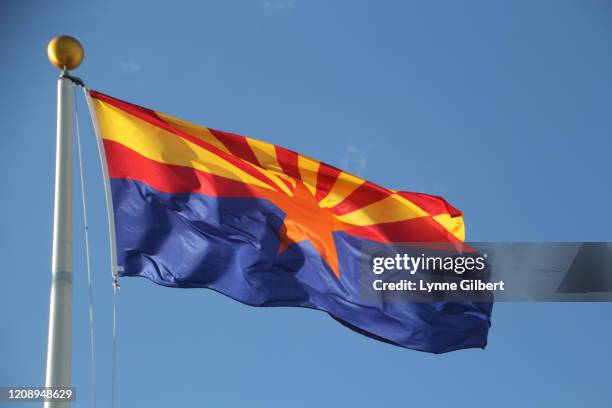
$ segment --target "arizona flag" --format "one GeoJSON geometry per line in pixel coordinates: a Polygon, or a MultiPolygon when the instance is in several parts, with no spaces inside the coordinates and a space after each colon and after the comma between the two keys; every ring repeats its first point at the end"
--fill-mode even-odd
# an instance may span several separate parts
{"type": "Polygon", "coordinates": [[[435,302],[373,302],[361,300],[359,247],[365,242],[391,243],[406,242],[458,242],[464,239],[463,214],[440,197],[387,189],[326,164],[273,144],[200,126],[90,90],[90,101],[102,139],[110,181],[116,236],[117,260],[122,276],[140,276],[165,286],[187,288],[210,288],[248,305],[308,307],[324,311],[345,325],[363,334],[404,347],[437,353],[459,349],[485,346],[490,322],[491,304],[435,302]]]}

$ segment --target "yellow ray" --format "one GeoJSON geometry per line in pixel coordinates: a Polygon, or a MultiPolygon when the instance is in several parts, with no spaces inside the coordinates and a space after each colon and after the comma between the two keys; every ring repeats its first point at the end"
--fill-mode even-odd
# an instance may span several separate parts
{"type": "Polygon", "coordinates": [[[320,203],[321,207],[328,208],[335,206],[341,202],[366,181],[347,172],[341,172],[326,197],[323,198],[320,203]]]}
{"type": "Polygon", "coordinates": [[[316,191],[317,179],[318,171],[320,166],[320,162],[305,156],[298,155],[298,167],[300,172],[300,176],[306,188],[314,195],[316,191]]]}
{"type": "Polygon", "coordinates": [[[352,225],[361,226],[401,221],[425,216],[429,216],[426,212],[407,199],[397,194],[393,194],[383,199],[364,207],[340,216],[335,216],[339,220],[352,225]]]}
{"type": "Polygon", "coordinates": [[[275,145],[265,142],[247,137],[244,137],[253,152],[265,174],[288,195],[294,195],[284,182],[279,179],[281,178],[289,182],[295,188],[295,180],[285,176],[277,159],[275,145]]]}
{"type": "Polygon", "coordinates": [[[189,167],[215,175],[261,187],[267,189],[273,188],[222,158],[207,150],[159,127],[142,120],[98,99],[93,99],[103,138],[117,142],[142,155],[152,160],[164,163],[189,167]]]}
{"type": "Polygon", "coordinates": [[[157,116],[169,124],[173,127],[183,131],[202,140],[223,151],[229,154],[229,151],[226,147],[215,135],[210,132],[208,128],[196,125],[190,122],[170,116],[160,112],[156,112],[157,116]]]}
{"type": "Polygon", "coordinates": [[[281,167],[277,159],[275,148],[275,145],[265,142],[247,137],[245,137],[246,140],[256,157],[259,163],[264,169],[272,171],[278,173],[282,174],[283,172],[281,167]]]}
{"type": "Polygon", "coordinates": [[[450,214],[440,214],[432,217],[447,230],[453,234],[457,238],[461,241],[465,241],[465,227],[463,219],[464,218],[460,216],[456,217],[451,217],[450,214]]]}

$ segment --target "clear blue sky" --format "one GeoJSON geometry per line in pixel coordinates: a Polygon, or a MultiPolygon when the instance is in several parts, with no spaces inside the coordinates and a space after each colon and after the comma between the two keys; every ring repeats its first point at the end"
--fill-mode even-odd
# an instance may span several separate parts
{"type": "MultiPolygon", "coordinates": [[[[345,168],[392,188],[441,194],[465,212],[470,241],[612,241],[611,223],[612,83],[612,4],[606,0],[381,2],[289,0],[219,1],[2,2],[0,6],[1,110],[0,165],[3,195],[0,205],[2,271],[0,289],[0,385],[43,385],[49,295],[55,129],[56,70],[46,61],[46,42],[57,34],[73,34],[85,44],[86,60],[77,72],[94,89],[202,124],[271,141],[345,168]]],[[[182,290],[159,287],[143,279],[123,278],[119,303],[118,398],[119,407],[353,407],[398,406],[543,407],[612,407],[612,304],[495,304],[488,349],[462,351],[438,356],[392,347],[355,334],[320,312],[296,309],[253,309],[206,290],[182,290]]],[[[101,178],[91,128],[80,98],[93,252],[97,341],[99,406],[108,406],[110,386],[110,285],[106,223],[101,178]]],[[[75,229],[75,293],[73,382],[80,394],[76,408],[90,405],[86,286],[81,228],[75,229]]]]}

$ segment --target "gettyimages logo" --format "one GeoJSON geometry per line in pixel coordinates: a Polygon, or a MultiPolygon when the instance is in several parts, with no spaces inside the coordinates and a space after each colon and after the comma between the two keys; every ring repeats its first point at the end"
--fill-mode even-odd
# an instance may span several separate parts
{"type": "Polygon", "coordinates": [[[470,256],[426,256],[423,252],[418,256],[412,256],[408,254],[397,254],[391,257],[376,257],[372,258],[372,271],[376,276],[388,271],[406,271],[413,275],[418,271],[430,271],[453,272],[460,275],[472,271],[483,271],[486,267],[487,254],[470,256]]]}

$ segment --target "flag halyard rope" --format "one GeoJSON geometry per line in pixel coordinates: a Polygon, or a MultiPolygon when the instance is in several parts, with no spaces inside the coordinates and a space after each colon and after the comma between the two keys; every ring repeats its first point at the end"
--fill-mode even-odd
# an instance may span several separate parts
{"type": "Polygon", "coordinates": [[[114,214],[108,169],[99,126],[95,114],[88,88],[81,82],[76,82],[77,78],[70,77],[71,80],[82,87],[92,121],[98,149],[99,158],[103,175],[103,181],[105,192],[105,198],[107,213],[109,233],[110,254],[112,283],[113,288],[112,311],[112,335],[111,390],[111,408],[115,408],[116,404],[117,352],[117,307],[118,293],[120,288],[119,281],[119,273],[121,269],[117,264],[115,227],[114,220],[114,214]]]}
{"type": "Polygon", "coordinates": [[[88,226],[87,205],[84,176],[83,159],[80,132],[79,114],[77,97],[76,92],[76,88],[74,88],[74,106],[76,130],[77,151],[78,153],[81,200],[83,215],[84,236],[86,265],[88,285],[88,296],[89,328],[90,346],[91,366],[92,408],[96,408],[96,369],[94,323],[93,290],[93,280],[91,267],[90,246],[88,226]]]}
{"type": "Polygon", "coordinates": [[[92,121],[98,147],[99,158],[102,170],[108,221],[110,248],[112,282],[114,287],[118,289],[120,288],[118,279],[121,268],[117,265],[116,246],[116,240],[114,218],[114,211],[112,203],[112,196],[109,175],[105,153],[97,119],[94,110],[88,87],[82,86],[87,103],[92,121]]]}

